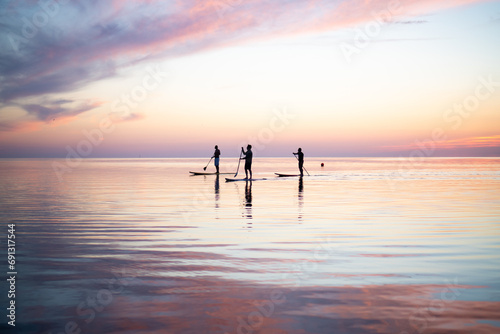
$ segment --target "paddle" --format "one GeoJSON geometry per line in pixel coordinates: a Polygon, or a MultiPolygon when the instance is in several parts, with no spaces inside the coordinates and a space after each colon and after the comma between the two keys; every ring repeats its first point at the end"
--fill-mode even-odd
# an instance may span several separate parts
{"type": "MultiPolygon", "coordinates": [[[[304,170],[305,170],[309,177],[311,175],[309,173],[304,166],[302,166],[304,170]]],[[[297,160],[299,160],[297,156],[294,154],[294,156],[295,156],[297,160]]]]}
{"type": "Polygon", "coordinates": [[[240,165],[242,152],[240,152],[239,160],[237,170],[234,176],[235,177],[236,177],[239,171],[239,167],[240,165]]]}
{"type": "Polygon", "coordinates": [[[203,169],[205,172],[207,168],[211,161],[212,161],[213,157],[211,157],[211,158],[207,164],[203,169]]]}

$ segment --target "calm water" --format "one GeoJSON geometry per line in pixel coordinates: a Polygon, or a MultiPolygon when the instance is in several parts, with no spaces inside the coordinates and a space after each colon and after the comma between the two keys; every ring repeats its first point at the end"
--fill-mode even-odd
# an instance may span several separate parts
{"type": "MultiPolygon", "coordinates": [[[[305,165],[312,177],[278,179],[273,172],[295,172],[297,162],[292,158],[255,158],[254,177],[270,178],[264,181],[225,183],[224,176],[190,176],[188,170],[201,171],[208,159],[90,159],[60,171],[61,180],[53,170],[54,161],[66,166],[64,160],[0,160],[1,213],[5,237],[8,223],[15,223],[17,248],[16,333],[301,333],[500,333],[500,159],[429,159],[417,166],[399,159],[307,159],[305,165]]],[[[235,159],[221,160],[223,171],[235,172],[235,159]]],[[[2,308],[8,304],[5,281],[1,293],[2,308]]],[[[6,259],[6,237],[1,240],[2,256],[6,259]]],[[[2,329],[9,328],[3,315],[2,329]]]]}

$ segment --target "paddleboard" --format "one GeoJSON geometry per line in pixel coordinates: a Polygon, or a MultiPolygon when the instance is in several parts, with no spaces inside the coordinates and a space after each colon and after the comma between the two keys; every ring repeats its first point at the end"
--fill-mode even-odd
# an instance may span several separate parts
{"type": "Polygon", "coordinates": [[[234,173],[224,173],[208,172],[195,172],[191,171],[188,173],[190,173],[194,175],[221,175],[225,174],[223,175],[229,175],[234,173]]]}
{"type": "Polygon", "coordinates": [[[275,173],[277,176],[282,177],[299,177],[302,175],[298,174],[293,174],[279,173],[275,173]]]}
{"type": "Polygon", "coordinates": [[[259,178],[249,179],[243,178],[239,179],[231,178],[225,178],[226,180],[226,182],[230,182],[245,181],[251,181],[268,180],[265,178],[259,178]]]}

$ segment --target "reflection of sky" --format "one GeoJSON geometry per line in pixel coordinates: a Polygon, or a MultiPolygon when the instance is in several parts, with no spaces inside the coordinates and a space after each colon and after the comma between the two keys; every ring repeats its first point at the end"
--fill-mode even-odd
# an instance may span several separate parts
{"type": "Polygon", "coordinates": [[[272,289],[285,290],[288,302],[276,309],[276,315],[265,320],[262,329],[270,333],[280,329],[288,333],[322,333],[322,323],[350,333],[393,332],[411,329],[408,319],[414,311],[428,307],[451,283],[461,293],[427,324],[431,329],[469,326],[468,331],[493,330],[490,323],[476,323],[477,319],[494,320],[499,318],[498,245],[500,233],[498,225],[498,159],[432,159],[424,166],[416,166],[410,178],[395,176],[396,188],[392,191],[385,177],[387,171],[397,171],[399,161],[392,159],[320,159],[326,166],[321,169],[319,160],[306,159],[306,166],[312,176],[303,178],[303,198],[298,197],[299,178],[274,178],[272,173],[295,171],[297,162],[291,159],[255,159],[255,174],[272,180],[251,182],[251,229],[247,228],[248,189],[245,183],[221,183],[216,191],[215,176],[190,177],[187,171],[207,163],[201,160],[87,160],[67,174],[63,183],[58,182],[49,161],[1,161],[2,191],[2,217],[18,224],[23,279],[18,282],[24,292],[19,298],[26,318],[59,327],[72,318],[81,319],[74,312],[78,304],[104,287],[115,271],[125,268],[131,283],[89,326],[108,324],[111,332],[148,326],[161,333],[161,328],[187,332],[194,329],[224,327],[227,332],[254,308],[253,301],[265,301],[272,289]],[[200,321],[188,322],[189,317],[197,317],[200,321]]]}

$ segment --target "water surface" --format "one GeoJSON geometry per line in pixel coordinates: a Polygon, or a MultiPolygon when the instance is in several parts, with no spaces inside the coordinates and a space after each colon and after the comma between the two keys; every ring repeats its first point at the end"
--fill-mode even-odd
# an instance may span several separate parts
{"type": "MultiPolygon", "coordinates": [[[[225,183],[224,176],[190,176],[188,170],[201,171],[208,159],[88,159],[73,165],[58,176],[53,167],[54,162],[68,167],[66,160],[0,160],[2,222],[16,224],[18,287],[16,333],[59,333],[72,328],[83,333],[434,333],[500,333],[500,159],[478,158],[430,158],[419,164],[412,164],[402,159],[357,159],[309,158],[305,165],[311,175],[303,178],[277,178],[273,172],[296,172],[296,162],[291,158],[255,158],[254,177],[268,178],[264,181],[225,183]]],[[[221,171],[235,172],[237,159],[221,159],[221,171]]],[[[2,305],[7,305],[6,296],[2,296],[2,305]]]]}

